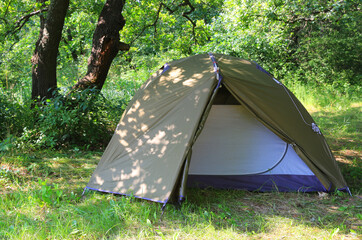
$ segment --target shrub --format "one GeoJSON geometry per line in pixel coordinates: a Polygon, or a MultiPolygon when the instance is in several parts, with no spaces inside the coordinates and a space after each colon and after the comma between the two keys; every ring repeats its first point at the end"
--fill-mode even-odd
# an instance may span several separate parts
{"type": "Polygon", "coordinates": [[[28,127],[33,124],[31,114],[30,106],[26,103],[22,104],[15,100],[11,95],[1,91],[0,94],[0,140],[11,137],[11,135],[20,135],[24,127],[28,127]]]}
{"type": "Polygon", "coordinates": [[[72,145],[76,145],[83,148],[94,149],[105,146],[108,142],[123,110],[122,109],[123,102],[109,101],[97,90],[93,89],[88,89],[81,91],[75,91],[70,94],[62,93],[56,93],[52,99],[48,99],[37,103],[32,109],[29,104],[21,104],[13,100],[8,100],[5,95],[0,96],[0,120],[3,124],[0,125],[0,136],[2,140],[0,144],[0,151],[5,151],[15,147],[22,149],[52,148],[61,146],[66,147],[72,145]]]}
{"type": "Polygon", "coordinates": [[[58,94],[54,98],[45,100],[41,105],[36,108],[37,115],[36,143],[46,147],[54,147],[64,145],[74,145],[83,146],[87,148],[96,148],[106,144],[110,139],[116,120],[110,117],[112,112],[117,112],[120,114],[112,114],[120,116],[122,109],[118,106],[113,104],[105,99],[101,93],[94,89],[85,89],[87,90],[73,92],[67,95],[58,94]]]}

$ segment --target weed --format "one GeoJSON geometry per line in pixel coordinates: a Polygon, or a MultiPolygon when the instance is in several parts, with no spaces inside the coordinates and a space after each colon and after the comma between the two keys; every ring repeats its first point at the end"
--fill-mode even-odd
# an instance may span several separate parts
{"type": "Polygon", "coordinates": [[[59,189],[59,188],[58,184],[49,184],[48,185],[47,180],[43,181],[40,179],[38,179],[38,183],[41,187],[41,188],[39,192],[39,203],[42,208],[46,203],[49,206],[56,206],[60,204],[60,201],[63,196],[63,191],[59,189]]]}

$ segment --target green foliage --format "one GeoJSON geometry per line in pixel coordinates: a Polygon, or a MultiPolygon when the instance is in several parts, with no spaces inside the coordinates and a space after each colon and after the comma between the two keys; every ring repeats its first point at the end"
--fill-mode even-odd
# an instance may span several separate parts
{"type": "Polygon", "coordinates": [[[176,50],[182,54],[192,54],[192,45],[202,45],[206,43],[210,35],[207,24],[211,23],[213,18],[219,14],[222,1],[218,0],[209,1],[199,0],[191,0],[190,2],[195,9],[192,12],[189,6],[180,4],[184,1],[162,1],[155,0],[151,1],[128,1],[123,12],[126,19],[126,25],[121,34],[121,38],[126,42],[131,43],[134,50],[142,55],[146,55],[176,50]],[[171,14],[170,10],[174,11],[171,14]],[[161,7],[161,1],[163,4],[161,7]],[[189,14],[184,14],[190,12],[189,14]]]}
{"type": "Polygon", "coordinates": [[[39,32],[34,29],[29,29],[27,33],[18,34],[22,37],[20,39],[14,42],[10,41],[0,42],[0,86],[5,89],[19,89],[23,91],[30,89],[31,85],[31,65],[30,60],[33,52],[34,40],[39,32]]]}
{"type": "Polygon", "coordinates": [[[0,92],[0,139],[10,138],[7,140],[9,145],[11,143],[11,139],[13,134],[18,134],[22,132],[23,128],[26,128],[32,125],[32,121],[28,121],[33,117],[31,117],[32,113],[29,111],[30,105],[20,103],[13,98],[11,94],[6,94],[6,92],[0,92]]]}
{"type": "Polygon", "coordinates": [[[292,1],[284,2],[276,0],[265,1],[229,0],[224,2],[223,13],[210,25],[212,34],[211,41],[195,50],[199,52],[211,51],[223,53],[248,59],[255,60],[281,80],[287,81],[313,82],[319,84],[329,84],[342,91],[349,85],[360,85],[361,79],[361,59],[359,55],[362,49],[361,40],[361,11],[359,11],[360,3],[356,1],[339,1],[335,0],[325,1],[292,1]]]}
{"type": "MultiPolygon", "coordinates": [[[[361,47],[361,14],[359,1],[317,0],[300,1],[260,0],[255,1],[243,0],[192,0],[193,11],[180,0],[172,1],[160,1],[127,1],[123,11],[126,21],[126,26],[120,33],[122,41],[132,44],[130,51],[119,55],[114,61],[101,95],[95,93],[91,90],[69,96],[62,93],[33,109],[30,108],[31,76],[31,58],[39,30],[39,17],[35,15],[28,20],[21,30],[7,35],[21,17],[42,7],[38,2],[24,0],[14,1],[4,0],[0,5],[0,120],[0,151],[9,151],[18,147],[22,148],[59,147],[71,145],[101,147],[106,143],[128,101],[143,82],[166,62],[196,53],[204,53],[210,51],[228,54],[256,61],[285,83],[308,106],[334,107],[335,103],[342,105],[360,101],[361,61],[359,55],[361,47]]],[[[59,50],[57,69],[58,85],[61,89],[69,88],[86,73],[87,59],[91,50],[92,36],[99,14],[103,6],[103,1],[87,0],[79,2],[71,2],[66,18],[59,50]]]]}
{"type": "MultiPolygon", "coordinates": [[[[36,107],[36,112],[38,116],[37,127],[35,130],[37,134],[31,134],[30,138],[26,137],[29,141],[41,146],[52,147],[71,144],[74,144],[88,148],[96,148],[106,144],[109,140],[115,124],[122,112],[122,102],[114,105],[106,100],[97,90],[91,89],[81,91],[73,92],[69,96],[58,95],[51,99],[46,100],[43,104],[36,107]]],[[[23,136],[27,133],[25,130],[23,136]]]]}
{"type": "MultiPolygon", "coordinates": [[[[21,16],[22,17],[34,11],[38,10],[42,8],[42,4],[38,2],[33,1],[29,0],[20,0],[16,1],[8,0],[4,0],[0,2],[0,42],[2,42],[6,39],[19,40],[20,36],[18,34],[20,28],[24,22],[25,18],[21,20],[21,16]]],[[[25,29],[28,30],[27,26],[25,26],[25,29]]]]}
{"type": "Polygon", "coordinates": [[[108,143],[114,128],[125,106],[125,102],[119,98],[113,102],[107,101],[97,90],[91,89],[74,92],[68,95],[57,94],[54,98],[46,100],[30,109],[30,104],[21,104],[15,101],[8,101],[5,95],[0,96],[0,120],[4,123],[0,127],[0,135],[3,141],[0,145],[1,151],[7,151],[13,148],[28,149],[35,148],[50,147],[50,148],[73,145],[77,145],[83,148],[89,148],[93,149],[101,147],[108,143]]]}
{"type": "Polygon", "coordinates": [[[43,181],[39,178],[38,181],[38,183],[41,187],[38,198],[39,200],[40,205],[46,204],[49,206],[55,206],[60,204],[61,199],[63,196],[63,191],[60,189],[58,184],[51,185],[47,183],[47,180],[43,181]]]}
{"type": "Polygon", "coordinates": [[[39,31],[39,22],[37,16],[29,18],[26,24],[22,25],[27,18],[21,18],[32,12],[40,9],[39,5],[36,1],[24,0],[14,1],[6,0],[0,2],[0,87],[8,90],[13,89],[13,90],[18,89],[25,91],[30,90],[31,80],[31,58],[39,31]],[[16,31],[16,22],[21,19],[24,20],[19,22],[20,26],[24,26],[18,31],[16,31]]]}
{"type": "Polygon", "coordinates": [[[87,0],[88,1],[75,2],[71,2],[66,16],[62,34],[62,37],[59,48],[59,57],[60,61],[58,62],[57,69],[59,83],[59,87],[70,87],[80,78],[85,75],[87,68],[87,62],[92,46],[92,36],[100,13],[104,3],[103,1],[99,1],[87,0]]]}

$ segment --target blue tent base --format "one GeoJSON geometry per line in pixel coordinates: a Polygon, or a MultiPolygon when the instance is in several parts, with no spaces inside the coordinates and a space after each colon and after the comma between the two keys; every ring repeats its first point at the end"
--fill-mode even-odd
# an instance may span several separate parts
{"type": "Polygon", "coordinates": [[[201,188],[212,187],[218,189],[238,189],[252,191],[269,192],[273,191],[284,192],[315,192],[320,191],[327,192],[327,190],[320,182],[316,176],[310,175],[188,175],[188,179],[187,184],[188,187],[196,187],[201,188]]]}
{"type": "Polygon", "coordinates": [[[166,201],[161,201],[148,198],[140,197],[141,196],[136,196],[132,194],[127,194],[116,192],[104,190],[94,188],[86,186],[83,191],[82,196],[86,191],[87,190],[91,190],[100,192],[105,193],[109,193],[117,195],[122,195],[128,197],[132,197],[140,199],[142,199],[155,202],[161,203],[165,204],[162,206],[165,206],[168,201],[168,199],[164,200],[166,201]]]}

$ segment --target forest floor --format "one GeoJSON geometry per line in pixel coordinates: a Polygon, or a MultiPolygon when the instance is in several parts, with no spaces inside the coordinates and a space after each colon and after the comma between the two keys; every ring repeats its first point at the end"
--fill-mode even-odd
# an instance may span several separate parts
{"type": "Polygon", "coordinates": [[[16,150],[0,154],[0,239],[362,239],[362,137],[361,132],[362,128],[361,111],[362,104],[358,103],[344,109],[330,110],[313,110],[312,114],[325,135],[353,195],[338,191],[333,193],[287,193],[275,192],[267,193],[206,189],[189,189],[186,202],[179,209],[168,204],[162,216],[161,204],[137,199],[89,191],[83,199],[81,195],[101,156],[101,152],[84,151],[77,148],[62,150],[47,150],[22,152],[16,150]]]}

